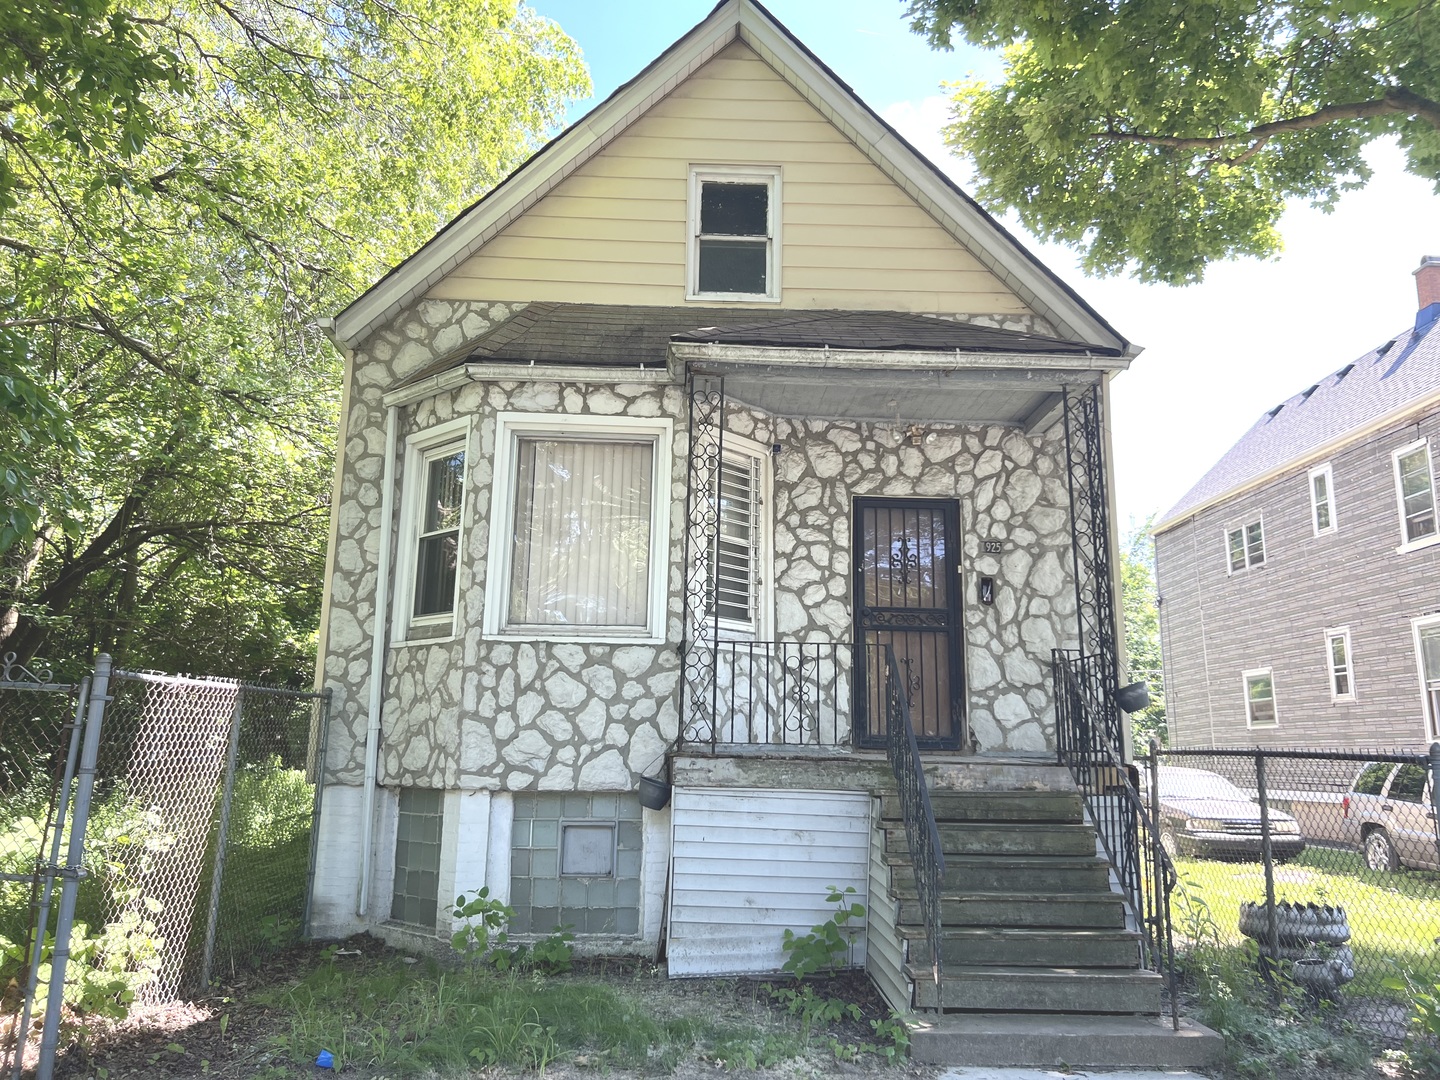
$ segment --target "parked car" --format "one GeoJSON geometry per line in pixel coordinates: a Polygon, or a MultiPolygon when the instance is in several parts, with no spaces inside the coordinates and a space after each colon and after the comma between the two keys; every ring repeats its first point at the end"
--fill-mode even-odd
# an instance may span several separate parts
{"type": "MultiPolygon", "coordinates": [[[[1262,810],[1256,801],[1224,777],[1209,771],[1171,766],[1158,767],[1160,811],[1159,815],[1160,842],[1170,856],[1259,860],[1262,856],[1262,810]]],[[[1295,817],[1282,811],[1272,809],[1269,814],[1271,853],[1276,862],[1284,862],[1300,854],[1306,846],[1295,817]]]]}
{"type": "Polygon", "coordinates": [[[1440,847],[1437,843],[1436,813],[1429,769],[1422,765],[1383,762],[1365,765],[1342,801],[1342,826],[1346,840],[1362,849],[1366,865],[1373,871],[1395,871],[1401,868],[1440,869],[1440,847]]]}

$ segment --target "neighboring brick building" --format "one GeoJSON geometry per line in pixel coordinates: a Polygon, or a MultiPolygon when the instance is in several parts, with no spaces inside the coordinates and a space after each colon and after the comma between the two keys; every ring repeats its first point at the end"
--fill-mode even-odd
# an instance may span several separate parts
{"type": "Polygon", "coordinates": [[[1437,520],[1434,458],[1440,421],[1440,258],[1431,256],[1416,271],[1419,307],[1414,324],[1265,414],[1155,527],[1157,581],[1171,739],[1174,746],[1420,746],[1440,736],[1440,524],[1437,520]]]}

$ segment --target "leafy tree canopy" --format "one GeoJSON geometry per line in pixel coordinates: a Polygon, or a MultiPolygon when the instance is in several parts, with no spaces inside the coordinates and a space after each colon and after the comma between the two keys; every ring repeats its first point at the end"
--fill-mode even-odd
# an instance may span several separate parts
{"type": "Polygon", "coordinates": [[[340,386],[340,359],[315,327],[530,153],[589,83],[576,48],[555,25],[506,0],[18,0],[0,10],[0,652],[78,658],[105,647],[132,665],[300,679],[314,651],[340,386]]]}
{"type": "Polygon", "coordinates": [[[1412,172],[1440,184],[1440,5],[1433,0],[1208,0],[1177,5],[1167,0],[910,0],[911,25],[935,46],[948,49],[957,36],[979,46],[1004,49],[1005,77],[995,86],[974,81],[954,86],[952,121],[943,134],[950,147],[973,159],[979,178],[975,195],[987,206],[1014,211],[1034,235],[1080,249],[1087,273],[1114,274],[1128,270],[1140,279],[1178,284],[1200,281],[1209,260],[1239,256],[1273,257],[1282,247],[1276,225],[1287,199],[1304,198],[1328,210],[1342,192],[1362,186],[1371,176],[1361,153],[1368,142],[1385,135],[1397,138],[1412,172]]]}
{"type": "Polygon", "coordinates": [[[1154,572],[1153,516],[1142,525],[1129,532],[1123,541],[1120,556],[1122,603],[1130,680],[1147,682],[1151,697],[1150,705],[1131,716],[1136,753],[1144,753],[1149,739],[1153,737],[1164,743],[1167,739],[1166,707],[1163,684],[1158,595],[1154,572]]]}

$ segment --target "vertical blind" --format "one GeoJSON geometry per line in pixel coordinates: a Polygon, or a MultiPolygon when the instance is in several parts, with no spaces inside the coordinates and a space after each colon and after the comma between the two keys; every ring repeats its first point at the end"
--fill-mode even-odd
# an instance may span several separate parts
{"type": "Polygon", "coordinates": [[[521,437],[518,441],[514,535],[509,610],[510,625],[645,627],[648,623],[654,441],[590,440],[521,437]]]}

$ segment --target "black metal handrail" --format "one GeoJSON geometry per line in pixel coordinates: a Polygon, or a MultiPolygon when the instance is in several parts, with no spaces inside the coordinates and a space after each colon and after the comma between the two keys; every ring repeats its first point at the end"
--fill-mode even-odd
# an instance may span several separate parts
{"type": "Polygon", "coordinates": [[[1179,1022],[1175,991],[1173,931],[1170,909],[1171,896],[1178,880],[1174,865],[1159,843],[1159,830],[1111,733],[1118,729],[1118,717],[1106,717],[1102,688],[1103,666],[1097,657],[1081,655],[1077,650],[1055,650],[1051,656],[1056,703],[1058,756],[1076,781],[1131,912],[1142,934],[1141,965],[1163,976],[1168,993],[1172,1022],[1178,1030],[1179,1022]]]}
{"type": "Polygon", "coordinates": [[[941,923],[940,894],[945,871],[945,861],[906,697],[892,647],[887,644],[884,648],[886,754],[896,781],[910,856],[930,954],[932,975],[938,990],[941,977],[941,923]]]}

